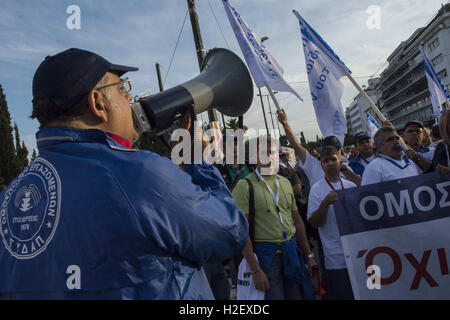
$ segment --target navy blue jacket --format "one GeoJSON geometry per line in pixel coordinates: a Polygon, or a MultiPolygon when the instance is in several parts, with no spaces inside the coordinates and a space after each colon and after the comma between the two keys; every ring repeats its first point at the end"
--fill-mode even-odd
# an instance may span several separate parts
{"type": "Polygon", "coordinates": [[[358,155],[349,162],[348,164],[354,172],[362,177],[365,167],[360,163],[361,157],[361,155],[358,155]]]}
{"type": "Polygon", "coordinates": [[[242,251],[248,239],[248,226],[245,216],[236,205],[217,169],[210,165],[185,165],[184,172],[169,160],[151,152],[125,149],[100,130],[83,130],[52,128],[37,132],[39,155],[0,195],[0,233],[2,240],[0,247],[0,298],[10,299],[214,299],[201,265],[205,263],[222,261],[242,251]]]}

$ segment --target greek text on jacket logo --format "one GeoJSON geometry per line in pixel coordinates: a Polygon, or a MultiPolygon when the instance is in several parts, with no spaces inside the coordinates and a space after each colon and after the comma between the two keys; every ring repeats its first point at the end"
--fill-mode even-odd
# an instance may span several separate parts
{"type": "Polygon", "coordinates": [[[52,239],[57,227],[60,213],[61,197],[61,182],[56,170],[47,160],[37,157],[10,186],[6,191],[4,199],[0,207],[0,232],[3,243],[12,256],[19,259],[28,259],[33,258],[44,251],[49,243],[52,239]]]}

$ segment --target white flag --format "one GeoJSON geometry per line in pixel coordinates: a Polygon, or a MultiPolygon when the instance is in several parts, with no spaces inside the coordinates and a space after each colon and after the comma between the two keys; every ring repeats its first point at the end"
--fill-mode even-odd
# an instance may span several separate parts
{"type": "Polygon", "coordinates": [[[450,98],[450,96],[447,90],[443,85],[440,79],[434,69],[433,65],[426,54],[422,46],[418,46],[423,56],[424,60],[424,66],[430,94],[433,110],[433,112],[436,122],[439,123],[439,118],[442,113],[446,111],[446,104],[450,98]]]}
{"type": "Polygon", "coordinates": [[[373,139],[375,134],[380,127],[379,125],[373,117],[367,112],[367,127],[368,135],[373,139]]]}
{"type": "Polygon", "coordinates": [[[262,44],[259,37],[253,32],[235,9],[230,5],[228,0],[222,0],[225,10],[240,47],[252,76],[257,87],[261,88],[262,87],[267,86],[274,90],[291,92],[293,94],[303,101],[301,97],[297,93],[283,78],[283,70],[275,59],[262,44]]]}
{"type": "Polygon", "coordinates": [[[296,10],[292,11],[299,21],[308,76],[312,99],[318,124],[323,136],[336,136],[343,143],[345,134],[347,130],[345,114],[343,110],[341,102],[344,86],[339,80],[342,77],[351,72],[333,51],[325,42],[307,23],[299,14],[296,10]]]}

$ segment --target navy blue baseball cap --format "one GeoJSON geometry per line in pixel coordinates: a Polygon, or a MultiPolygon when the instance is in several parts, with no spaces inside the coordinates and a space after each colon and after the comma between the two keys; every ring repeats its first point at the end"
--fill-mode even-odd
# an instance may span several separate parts
{"type": "Polygon", "coordinates": [[[355,136],[354,141],[355,139],[355,143],[357,143],[362,140],[367,139],[371,139],[371,137],[365,133],[360,132],[362,133],[357,133],[355,136]]]}
{"type": "Polygon", "coordinates": [[[322,142],[322,147],[328,146],[332,146],[338,148],[338,149],[342,148],[342,145],[338,138],[334,136],[327,136],[329,137],[325,137],[322,142]]]}
{"type": "Polygon", "coordinates": [[[419,121],[414,120],[412,121],[407,122],[405,126],[403,128],[405,132],[406,130],[406,128],[410,125],[417,125],[421,128],[424,129],[423,123],[419,121]]]}
{"type": "Polygon", "coordinates": [[[75,48],[71,48],[52,56],[47,56],[37,69],[34,75],[32,88],[34,101],[38,99],[47,99],[55,104],[55,108],[44,115],[37,117],[41,124],[49,121],[62,114],[76,104],[91,91],[107,72],[112,72],[120,76],[129,71],[137,71],[139,68],[114,64],[97,54],[89,51],[75,48]]]}

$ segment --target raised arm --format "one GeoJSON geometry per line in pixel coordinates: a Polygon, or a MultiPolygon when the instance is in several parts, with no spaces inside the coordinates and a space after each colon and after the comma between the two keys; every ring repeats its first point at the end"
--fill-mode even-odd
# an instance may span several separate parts
{"type": "Polygon", "coordinates": [[[281,111],[277,111],[278,119],[281,124],[282,124],[284,129],[286,133],[286,136],[291,146],[294,150],[297,157],[304,163],[306,158],[306,154],[307,150],[301,146],[301,145],[294,133],[288,122],[286,113],[285,112],[283,108],[281,111]]]}

